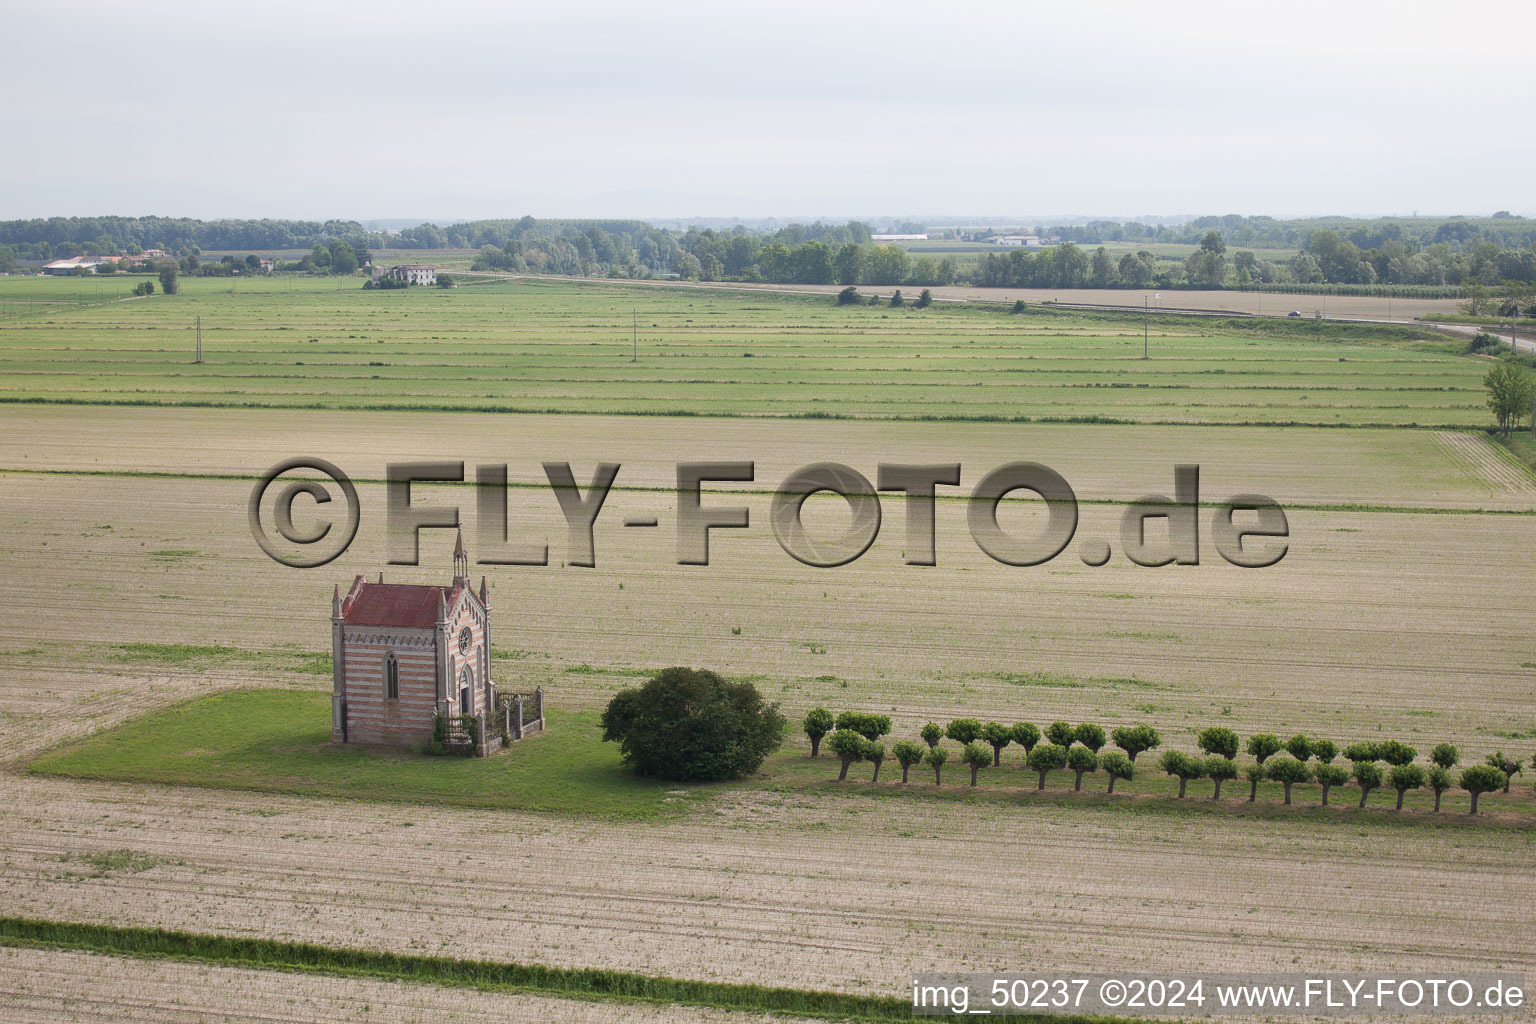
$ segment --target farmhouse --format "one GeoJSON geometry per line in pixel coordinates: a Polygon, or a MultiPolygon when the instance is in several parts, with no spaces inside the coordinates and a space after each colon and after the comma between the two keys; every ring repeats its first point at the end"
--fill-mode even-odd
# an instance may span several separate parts
{"type": "Polygon", "coordinates": [[[382,279],[410,285],[422,285],[429,286],[437,284],[437,271],[435,266],[419,264],[399,264],[384,270],[374,266],[372,270],[372,277],[375,283],[382,279]]]}
{"type": "Polygon", "coordinates": [[[395,584],[368,581],[358,575],[345,597],[335,588],[332,611],[333,691],[332,710],[332,742],[406,746],[433,739],[440,715],[451,740],[473,748],[481,756],[501,746],[503,734],[514,739],[543,727],[542,691],[527,702],[519,695],[502,702],[490,674],[490,606],[484,577],[477,593],[468,579],[468,561],[460,534],[454,555],[454,577],[448,586],[395,584]]]}
{"type": "Polygon", "coordinates": [[[1005,247],[1021,247],[1036,248],[1041,246],[1041,238],[1037,235],[1006,235],[1002,236],[994,236],[991,240],[993,244],[1005,247]]]}
{"type": "Polygon", "coordinates": [[[55,276],[69,276],[83,270],[93,270],[103,264],[103,260],[90,257],[79,256],[70,258],[51,261],[43,265],[42,270],[44,274],[55,276]]]}

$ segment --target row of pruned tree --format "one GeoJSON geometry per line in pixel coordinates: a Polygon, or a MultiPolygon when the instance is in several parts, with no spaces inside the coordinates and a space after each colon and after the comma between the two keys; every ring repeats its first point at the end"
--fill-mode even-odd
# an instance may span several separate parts
{"type": "MultiPolygon", "coordinates": [[[[1501,788],[1508,793],[1513,776],[1523,770],[1523,760],[1507,758],[1501,750],[1455,773],[1461,757],[1456,745],[1441,742],[1431,750],[1427,766],[1416,763],[1417,749],[1396,740],[1359,742],[1340,749],[1334,742],[1299,733],[1285,740],[1272,733],[1250,734],[1245,744],[1233,729],[1216,726],[1199,731],[1195,741],[1203,756],[1169,750],[1160,756],[1157,767],[1179,782],[1178,798],[1185,799],[1189,782],[1206,778],[1213,782],[1212,799],[1220,799],[1222,784],[1242,776],[1250,783],[1249,802],[1256,801],[1261,781],[1281,783],[1286,804],[1291,804],[1294,784],[1315,782],[1321,787],[1322,805],[1327,806],[1331,789],[1354,782],[1360,791],[1359,807],[1365,807],[1371,791],[1385,787],[1397,792],[1396,810],[1401,810],[1408,792],[1428,787],[1434,794],[1437,814],[1445,791],[1457,787],[1471,794],[1471,813],[1477,813],[1479,795],[1501,788]],[[1254,761],[1239,766],[1240,748],[1254,761]],[[1342,756],[1350,767],[1335,762],[1342,756]]],[[[1113,794],[1116,781],[1133,779],[1137,755],[1161,745],[1160,732],[1146,724],[1119,727],[1108,733],[1099,724],[1054,722],[1043,730],[1031,723],[1004,724],[960,717],[943,726],[929,721],[920,731],[921,742],[903,739],[895,742],[888,753],[900,766],[905,784],[913,767],[931,767],[937,786],[950,753],[941,743],[945,738],[960,744],[959,760],[970,768],[972,787],[982,769],[1001,766],[1003,749],[1014,744],[1024,749],[1026,767],[1038,773],[1038,789],[1044,790],[1050,772],[1064,770],[1074,773],[1074,790],[1081,790],[1084,775],[1102,771],[1108,778],[1108,792],[1113,794]],[[1111,741],[1117,749],[1104,750],[1111,741]]],[[[807,714],[801,725],[811,742],[813,757],[819,756],[821,743],[830,733],[829,748],[840,762],[839,781],[846,780],[852,764],[872,763],[876,782],[888,751],[881,739],[892,731],[888,715],[848,711],[835,715],[820,706],[807,714]]]]}

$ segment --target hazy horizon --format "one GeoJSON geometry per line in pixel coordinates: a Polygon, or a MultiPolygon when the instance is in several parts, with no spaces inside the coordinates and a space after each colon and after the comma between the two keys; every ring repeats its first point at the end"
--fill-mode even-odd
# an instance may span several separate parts
{"type": "Polygon", "coordinates": [[[363,5],[318,5],[276,0],[251,9],[168,0],[153,9],[31,6],[8,11],[14,100],[0,109],[10,157],[0,169],[0,217],[131,215],[399,220],[386,211],[428,210],[439,224],[489,214],[647,219],[845,219],[857,210],[1172,210],[1278,216],[1536,213],[1525,63],[1500,55],[1500,40],[1524,38],[1536,25],[1536,10],[1516,2],[1326,4],[1309,0],[1266,11],[1200,0],[1166,10],[1111,0],[1086,10],[1027,4],[916,5],[776,3],[771,9],[676,3],[660,10],[598,0],[574,10],[468,2],[444,9],[389,0],[363,5]]]}

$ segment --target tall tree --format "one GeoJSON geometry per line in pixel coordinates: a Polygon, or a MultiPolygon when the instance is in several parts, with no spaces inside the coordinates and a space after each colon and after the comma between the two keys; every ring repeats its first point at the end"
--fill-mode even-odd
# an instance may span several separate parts
{"type": "Polygon", "coordinates": [[[1529,410],[1536,390],[1536,379],[1522,367],[1512,361],[1499,363],[1484,376],[1484,385],[1488,392],[1487,405],[1494,413],[1500,430],[1507,437],[1529,410]]]}

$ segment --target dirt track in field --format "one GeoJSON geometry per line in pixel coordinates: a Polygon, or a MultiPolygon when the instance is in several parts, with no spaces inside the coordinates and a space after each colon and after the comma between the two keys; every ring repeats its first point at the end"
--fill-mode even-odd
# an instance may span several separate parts
{"type": "Polygon", "coordinates": [[[30,916],[173,928],[457,956],[613,968],[693,978],[900,994],[911,970],[1081,969],[1086,957],[1100,970],[1296,971],[1536,969],[1531,829],[1425,828],[1131,814],[1036,806],[978,829],[974,810],[961,803],[892,809],[883,801],[820,796],[795,803],[773,794],[745,794],[699,820],[663,825],[614,825],[511,814],[466,812],[10,777],[0,819],[0,901],[30,916]],[[130,870],[94,872],[85,857],[123,848],[149,858],[130,870]]]}
{"type": "MultiPolygon", "coordinates": [[[[929,288],[935,299],[1005,303],[1021,300],[1030,303],[1059,302],[1069,304],[1142,307],[1145,298],[1153,311],[1174,310],[1226,311],[1274,316],[1298,310],[1308,320],[1320,314],[1326,317],[1390,320],[1404,320],[1436,313],[1447,314],[1459,312],[1461,299],[1388,298],[1371,296],[1328,296],[1293,293],[1267,293],[1213,290],[997,288],[953,285],[929,288]]],[[[679,289],[709,289],[739,291],[767,291],[808,294],[834,294],[842,289],[839,285],[739,283],[623,280],[622,284],[679,289]]],[[[614,284],[612,279],[476,273],[477,277],[614,284]]],[[[862,294],[889,296],[893,289],[889,286],[863,286],[862,294]]],[[[904,288],[909,297],[918,289],[904,288]]],[[[998,252],[1005,255],[1011,250],[1001,247],[998,252]]]]}
{"type": "Polygon", "coordinates": [[[795,1018],[684,1007],[566,999],[517,993],[487,993],[470,989],[260,970],[160,960],[144,960],[68,951],[0,947],[0,1000],[8,1024],[259,1024],[301,1020],[315,1024],[437,1024],[447,1020],[472,1024],[684,1024],[795,1024],[795,1018]]]}

